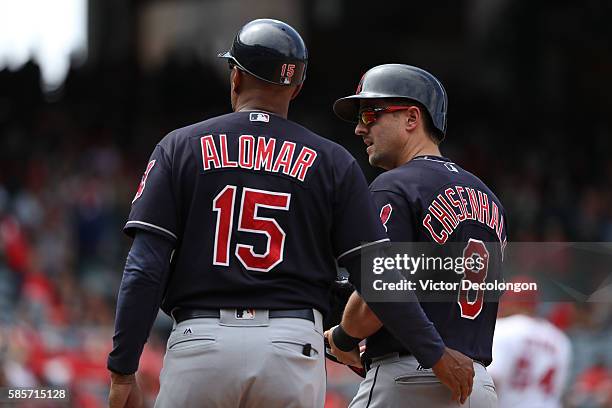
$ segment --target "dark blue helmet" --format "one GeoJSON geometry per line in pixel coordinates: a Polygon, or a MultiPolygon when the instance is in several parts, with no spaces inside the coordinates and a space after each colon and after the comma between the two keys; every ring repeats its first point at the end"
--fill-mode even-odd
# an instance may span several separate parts
{"type": "Polygon", "coordinates": [[[298,32],[286,23],[271,19],[256,19],[243,26],[236,36],[230,51],[217,55],[222,58],[226,58],[240,69],[264,81],[279,85],[299,85],[304,81],[305,77],[308,55],[305,44],[298,32]]]}
{"type": "Polygon", "coordinates": [[[337,116],[351,122],[356,122],[359,109],[359,101],[363,99],[386,98],[401,98],[416,101],[423,105],[427,110],[435,127],[445,136],[446,130],[446,118],[448,102],[446,93],[440,81],[427,71],[413,66],[400,64],[383,64],[370,69],[362,77],[355,94],[350,96],[339,99],[334,103],[333,109],[337,116]]]}

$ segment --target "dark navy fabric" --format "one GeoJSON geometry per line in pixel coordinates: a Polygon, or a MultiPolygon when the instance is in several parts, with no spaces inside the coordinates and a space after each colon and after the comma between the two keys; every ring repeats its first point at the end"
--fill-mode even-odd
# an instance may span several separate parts
{"type": "MultiPolygon", "coordinates": [[[[353,158],[344,148],[286,119],[264,112],[237,112],[214,118],[171,132],[155,147],[133,201],[125,232],[139,240],[142,230],[169,241],[175,252],[167,272],[159,254],[141,260],[142,265],[133,266],[129,259],[121,286],[117,312],[115,346],[109,358],[109,368],[120,373],[132,373],[159,304],[168,315],[175,308],[232,308],[287,309],[316,308],[325,315],[329,308],[328,289],[337,276],[337,265],[345,266],[350,274],[349,279],[359,291],[361,287],[360,249],[364,246],[373,250],[388,241],[363,174],[353,158]],[[150,259],[163,264],[149,268],[150,259]],[[138,317],[143,321],[130,326],[138,317]]],[[[395,305],[373,304],[373,310],[406,347],[410,347],[421,363],[428,366],[436,362],[443,352],[443,344],[438,333],[419,307],[408,306],[397,312],[395,305]]],[[[402,276],[396,271],[391,271],[383,279],[397,282],[402,276]]]]}
{"type": "MultiPolygon", "coordinates": [[[[502,273],[503,249],[506,244],[506,217],[503,207],[497,197],[481,180],[446,158],[431,156],[420,156],[403,165],[382,174],[371,184],[370,188],[391,242],[430,242],[435,246],[439,246],[438,253],[443,256],[456,257],[462,255],[456,250],[463,247],[455,243],[467,243],[471,239],[484,242],[489,255],[486,282],[503,281],[502,273]]],[[[429,302],[421,302],[422,308],[433,323],[447,346],[458,350],[470,357],[489,365],[491,361],[491,348],[498,306],[496,302],[484,302],[482,309],[476,316],[462,317],[458,302],[429,302]]],[[[409,349],[405,348],[384,328],[367,339],[367,357],[377,357],[391,352],[410,353],[409,349]]]]}
{"type": "Polygon", "coordinates": [[[162,308],[168,314],[175,307],[200,308],[243,307],[278,309],[314,307],[325,313],[328,308],[326,296],[330,282],[336,278],[336,262],[342,262],[342,255],[364,243],[387,239],[378,219],[363,215],[375,212],[363,174],[353,158],[345,149],[291,121],[263,112],[237,112],[210,119],[172,132],[159,142],[149,161],[154,162],[139,189],[140,196],[135,199],[125,230],[130,235],[140,228],[164,235],[176,243],[176,254],[162,308]],[[258,226],[256,222],[239,229],[241,217],[248,218],[248,208],[241,212],[243,196],[248,189],[289,196],[286,209],[270,208],[264,201],[256,203],[253,217],[272,219],[285,234],[282,250],[282,260],[267,272],[251,269],[236,257],[237,246],[251,246],[254,256],[263,256],[274,242],[260,229],[269,227],[270,221],[258,226]],[[229,186],[235,189],[227,265],[214,264],[213,260],[220,213],[210,203],[229,186]],[[293,168],[304,148],[306,152],[314,151],[317,157],[306,170],[293,168]],[[252,151],[262,152],[273,143],[272,164],[253,158],[252,151]],[[284,167],[279,160],[284,145],[289,164],[284,167]]]}
{"type": "Polygon", "coordinates": [[[170,267],[170,260],[173,248],[172,242],[165,237],[146,231],[139,231],[136,235],[128,255],[118,296],[116,313],[115,334],[113,338],[113,349],[109,356],[107,364],[109,369],[120,374],[131,374],[137,370],[139,359],[155,318],[157,314],[170,267]]]}

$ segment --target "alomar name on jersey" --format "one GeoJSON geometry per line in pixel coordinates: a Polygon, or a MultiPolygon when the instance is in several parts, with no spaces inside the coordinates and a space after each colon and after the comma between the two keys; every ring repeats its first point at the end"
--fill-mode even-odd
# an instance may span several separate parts
{"type": "Polygon", "coordinates": [[[433,239],[439,244],[444,244],[460,223],[469,220],[475,220],[492,229],[497,236],[501,245],[505,248],[506,240],[503,233],[504,223],[503,215],[494,201],[489,199],[487,194],[477,189],[463,186],[456,186],[445,189],[443,194],[438,194],[431,202],[421,224],[426,228],[433,239]],[[437,232],[432,223],[434,219],[438,221],[440,228],[437,232]]]}
{"type": "Polygon", "coordinates": [[[281,173],[303,182],[309,170],[313,165],[317,157],[317,152],[310,148],[303,146],[296,155],[296,143],[289,141],[283,141],[282,145],[275,137],[255,137],[251,135],[240,135],[238,141],[238,157],[229,158],[227,134],[219,134],[218,139],[218,144],[213,135],[205,135],[200,138],[202,161],[204,171],[215,169],[239,168],[265,172],[281,173]]]}

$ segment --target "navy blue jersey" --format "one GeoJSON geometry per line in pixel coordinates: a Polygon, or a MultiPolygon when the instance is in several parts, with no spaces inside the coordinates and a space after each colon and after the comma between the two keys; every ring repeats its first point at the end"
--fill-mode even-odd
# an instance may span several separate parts
{"type": "MultiPolygon", "coordinates": [[[[389,237],[393,242],[432,242],[437,249],[439,256],[460,257],[458,250],[468,257],[474,254],[485,256],[488,260],[487,268],[481,271],[476,279],[482,277],[485,282],[502,281],[501,270],[504,248],[506,244],[506,217],[500,201],[482,181],[446,158],[431,156],[419,156],[401,166],[382,174],[371,184],[370,188],[389,237]]],[[[471,298],[467,299],[464,293],[457,293],[457,302],[421,302],[423,309],[438,331],[447,346],[458,350],[470,357],[486,364],[491,363],[491,350],[497,312],[497,303],[471,298]]],[[[374,357],[393,352],[409,352],[383,328],[367,340],[367,357],[374,357]]],[[[467,274],[464,278],[475,279],[467,274]]]]}
{"type": "Polygon", "coordinates": [[[130,235],[140,228],[161,234],[174,242],[176,249],[162,307],[167,314],[175,307],[194,308],[258,308],[277,309],[316,308],[325,314],[328,308],[327,295],[330,283],[336,278],[337,265],[347,254],[356,253],[363,243],[388,240],[378,219],[363,174],[353,158],[344,148],[284,118],[264,112],[236,112],[207,120],[172,132],[159,142],[151,157],[134,200],[125,231],[130,235]]]}

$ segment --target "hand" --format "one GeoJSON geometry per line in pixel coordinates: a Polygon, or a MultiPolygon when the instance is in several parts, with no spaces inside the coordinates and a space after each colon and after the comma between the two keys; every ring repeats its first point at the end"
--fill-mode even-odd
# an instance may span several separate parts
{"type": "Polygon", "coordinates": [[[433,371],[440,381],[452,391],[452,400],[462,404],[465,402],[472,391],[473,383],[473,378],[475,374],[472,359],[455,350],[446,347],[444,353],[440,359],[432,368],[433,371]]]}
{"type": "Polygon", "coordinates": [[[111,372],[111,383],[109,395],[109,408],[141,408],[143,405],[143,398],[142,393],[139,387],[134,374],[128,375],[123,375],[111,372]]]}
{"type": "Polygon", "coordinates": [[[324,336],[326,340],[330,347],[331,353],[335,356],[337,360],[343,364],[347,365],[361,368],[362,366],[360,355],[360,348],[358,347],[348,352],[340,351],[342,350],[337,349],[333,341],[332,334],[335,327],[331,329],[324,332],[324,336]]]}

